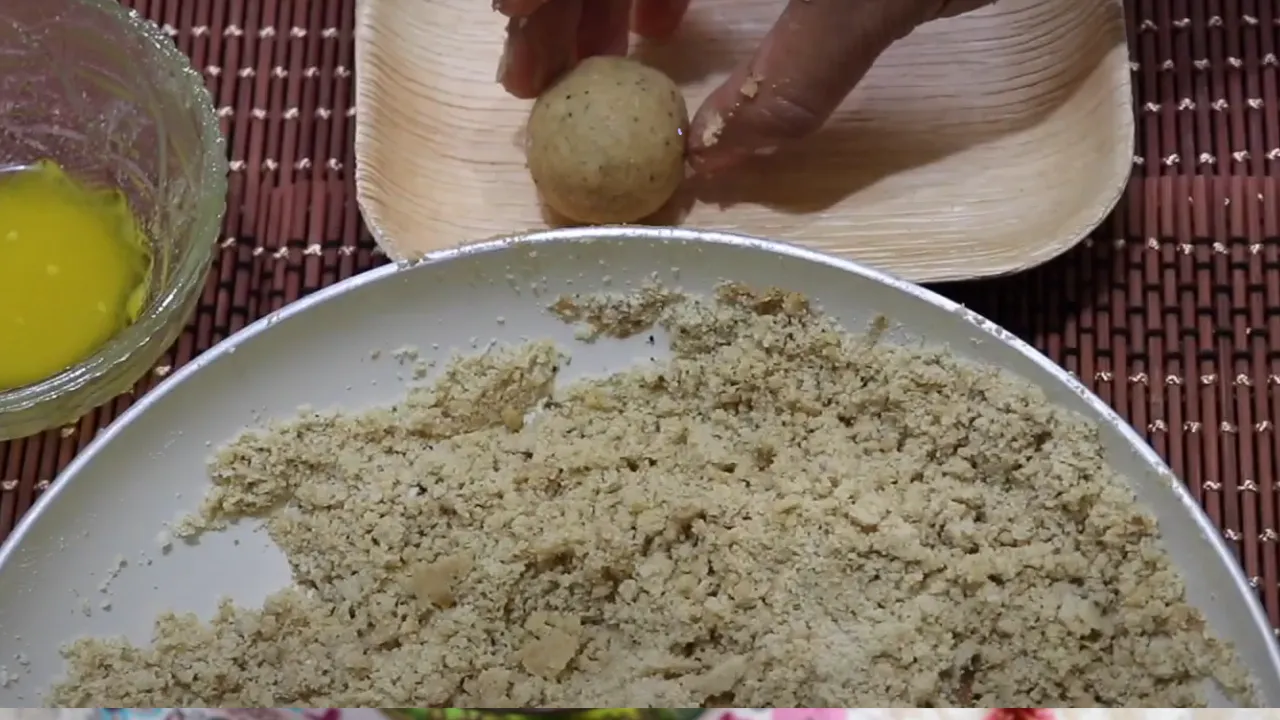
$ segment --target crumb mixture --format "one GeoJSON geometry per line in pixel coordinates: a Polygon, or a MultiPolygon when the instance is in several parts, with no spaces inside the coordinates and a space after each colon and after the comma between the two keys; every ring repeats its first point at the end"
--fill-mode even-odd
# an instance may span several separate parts
{"type": "Polygon", "coordinates": [[[710,147],[719,142],[720,137],[724,130],[725,126],[725,118],[716,112],[711,112],[706,119],[701,135],[702,143],[704,147],[710,147]]]}
{"type": "Polygon", "coordinates": [[[1205,677],[1248,700],[1250,685],[1230,649],[1208,635],[1159,542],[1155,521],[1141,511],[1124,483],[1105,468],[1094,426],[1054,408],[1021,382],[941,353],[903,348],[844,333],[795,295],[725,286],[716,299],[665,297],[565,299],[555,307],[563,317],[613,323],[595,335],[642,333],[629,308],[657,319],[673,336],[674,359],[608,377],[554,388],[565,354],[546,342],[456,361],[433,386],[415,389],[397,406],[357,414],[310,414],[234,441],[211,464],[215,487],[185,533],[214,529],[240,516],[259,516],[292,563],[297,585],[251,610],[225,603],[211,623],[174,613],[159,617],[149,648],[109,639],[80,640],[66,650],[70,672],[49,699],[67,706],[410,706],[501,707],[696,706],[1187,706],[1201,704],[1205,677]]]}

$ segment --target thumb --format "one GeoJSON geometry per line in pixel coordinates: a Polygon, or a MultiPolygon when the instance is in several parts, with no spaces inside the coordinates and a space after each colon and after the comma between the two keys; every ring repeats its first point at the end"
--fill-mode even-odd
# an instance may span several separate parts
{"type": "Polygon", "coordinates": [[[790,0],[777,23],[764,39],[753,58],[735,70],[726,82],[712,93],[695,116],[689,136],[690,160],[696,171],[711,172],[722,169],[755,152],[769,151],[784,141],[800,138],[818,130],[889,45],[938,13],[944,3],[940,0],[790,0]]]}

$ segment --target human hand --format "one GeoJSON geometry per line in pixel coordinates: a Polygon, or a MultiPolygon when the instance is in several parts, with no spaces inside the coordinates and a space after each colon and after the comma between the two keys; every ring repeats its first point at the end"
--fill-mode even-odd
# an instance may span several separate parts
{"type": "MultiPolygon", "coordinates": [[[[694,116],[688,140],[690,161],[696,171],[715,173],[755,153],[767,152],[817,131],[864,75],[881,53],[920,24],[939,17],[950,16],[988,4],[993,0],[789,0],[779,19],[752,57],[740,66],[708,98],[694,116]]],[[[581,58],[602,54],[626,54],[630,30],[646,38],[664,38],[676,30],[691,0],[493,0],[495,9],[509,17],[508,35],[497,79],[517,97],[534,97],[581,58]]]]}

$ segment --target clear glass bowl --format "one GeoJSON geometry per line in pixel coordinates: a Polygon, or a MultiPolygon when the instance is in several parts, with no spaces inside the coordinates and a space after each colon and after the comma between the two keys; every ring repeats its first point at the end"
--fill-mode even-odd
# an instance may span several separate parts
{"type": "Polygon", "coordinates": [[[131,387],[177,339],[200,295],[212,259],[226,203],[227,163],[219,122],[200,75],[161,28],[113,0],[1,0],[0,5],[0,165],[23,165],[52,158],[75,177],[116,186],[124,191],[152,243],[154,265],[150,297],[140,318],[88,359],[44,381],[0,393],[0,440],[25,436],[69,422],[131,387]]]}

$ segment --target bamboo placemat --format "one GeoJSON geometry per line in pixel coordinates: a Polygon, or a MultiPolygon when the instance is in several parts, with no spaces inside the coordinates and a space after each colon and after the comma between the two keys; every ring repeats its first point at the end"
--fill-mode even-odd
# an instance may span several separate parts
{"type": "Polygon", "coordinates": [[[1127,195],[1110,219],[1080,247],[1047,266],[1013,278],[942,289],[1021,336],[1074,373],[1132,423],[1167,460],[1220,527],[1267,606],[1273,626],[1280,622],[1276,545],[1280,405],[1280,109],[1277,52],[1280,41],[1280,3],[1276,0],[1130,0],[1126,3],[1137,114],[1137,153],[1127,195]]]}
{"type": "MultiPolygon", "coordinates": [[[[1006,279],[940,288],[1024,338],[1077,375],[1138,428],[1183,478],[1231,543],[1276,624],[1280,622],[1280,582],[1276,558],[1280,401],[1280,174],[1280,0],[1127,0],[1138,122],[1138,153],[1127,195],[1110,220],[1074,251],[1041,269],[1006,279]]],[[[231,142],[230,204],[217,259],[194,319],[173,350],[138,388],[63,430],[0,445],[0,536],[4,536],[56,474],[103,427],[162,377],[249,322],[310,292],[385,262],[360,220],[352,181],[354,0],[128,0],[128,4],[164,26],[205,75],[231,142]]]]}

